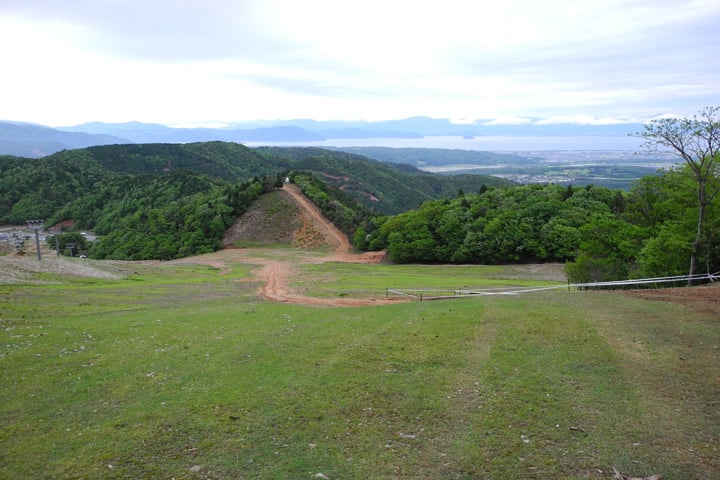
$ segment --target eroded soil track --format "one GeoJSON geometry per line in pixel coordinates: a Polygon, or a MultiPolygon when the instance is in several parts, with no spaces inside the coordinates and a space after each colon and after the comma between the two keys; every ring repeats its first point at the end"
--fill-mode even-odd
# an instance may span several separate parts
{"type": "MultiPolygon", "coordinates": [[[[255,273],[265,281],[259,292],[261,296],[272,301],[313,305],[340,306],[357,306],[384,303],[387,299],[355,299],[347,298],[335,299],[304,296],[292,292],[290,288],[290,280],[296,272],[292,263],[266,258],[253,260],[263,266],[255,273]]],[[[290,184],[283,187],[300,207],[302,221],[301,232],[311,229],[319,234],[332,249],[333,255],[323,259],[314,259],[313,262],[324,261],[363,263],[378,263],[385,257],[381,253],[369,254],[350,254],[351,246],[346,236],[322,215],[321,211],[294,185],[290,184]]]]}
{"type": "MultiPolygon", "coordinates": [[[[349,253],[351,246],[346,236],[330,222],[325,218],[316,205],[311,202],[301,191],[296,185],[290,184],[286,184],[283,189],[291,195],[301,208],[301,212],[309,218],[309,222],[319,229],[319,233],[330,245],[337,253],[349,253]]],[[[306,222],[303,222],[303,227],[306,227],[306,222]]]]}
{"type": "MultiPolygon", "coordinates": [[[[362,254],[352,253],[350,243],[345,235],[323,216],[319,209],[304,195],[296,185],[289,184],[284,186],[280,193],[287,199],[291,199],[298,212],[297,217],[291,223],[294,229],[292,245],[298,248],[309,246],[329,249],[328,255],[320,258],[316,255],[303,255],[299,250],[297,255],[293,255],[293,262],[277,259],[278,251],[271,248],[257,248],[247,249],[230,247],[218,252],[186,259],[175,260],[174,263],[198,263],[210,265],[222,269],[234,263],[241,263],[259,265],[252,273],[263,282],[258,294],[269,301],[299,304],[329,306],[354,306],[375,305],[399,301],[385,298],[324,298],[312,297],[293,292],[290,286],[292,279],[297,273],[295,262],[317,263],[322,262],[366,263],[380,263],[384,258],[384,252],[370,252],[362,254]]],[[[254,231],[253,227],[242,222],[254,222],[258,215],[249,215],[240,218],[237,225],[231,230],[242,231],[254,231]]],[[[228,237],[225,243],[232,244],[234,238],[228,237]]]]}

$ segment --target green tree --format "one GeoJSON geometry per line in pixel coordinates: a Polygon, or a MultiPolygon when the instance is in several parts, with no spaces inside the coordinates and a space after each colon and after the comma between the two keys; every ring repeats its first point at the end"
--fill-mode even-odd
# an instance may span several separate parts
{"type": "Polygon", "coordinates": [[[688,256],[692,250],[692,230],[680,222],[665,222],[656,236],[647,240],[638,255],[638,263],[639,267],[638,276],[646,278],[681,275],[686,270],[688,256]]]}
{"type": "MultiPolygon", "coordinates": [[[[437,250],[438,244],[431,230],[430,216],[433,209],[421,210],[419,214],[415,212],[408,212],[397,216],[383,224],[382,229],[387,239],[387,253],[391,260],[398,263],[409,263],[414,262],[437,263],[437,250]]],[[[438,202],[429,202],[436,205],[438,202]]]]}
{"type": "MultiPolygon", "coordinates": [[[[689,276],[695,275],[697,260],[701,252],[706,212],[708,207],[720,192],[720,188],[708,188],[713,178],[718,176],[718,162],[720,162],[720,107],[706,107],[691,119],[687,118],[680,119],[668,118],[653,121],[645,125],[645,130],[635,135],[645,139],[644,146],[649,149],[668,149],[680,157],[692,171],[697,185],[696,193],[698,209],[695,237],[690,254],[689,276]]],[[[689,279],[689,284],[693,282],[689,279]]]]}
{"type": "Polygon", "coordinates": [[[555,217],[540,228],[540,242],[547,251],[547,258],[550,260],[562,261],[574,259],[577,253],[580,241],[580,232],[577,227],[569,225],[559,217],[555,217]]]}
{"type": "Polygon", "coordinates": [[[646,229],[629,223],[609,213],[595,214],[587,225],[583,225],[580,229],[581,238],[578,255],[576,261],[566,264],[566,273],[572,282],[579,283],[620,280],[625,279],[635,272],[637,256],[643,242],[647,237],[646,229]]]}
{"type": "Polygon", "coordinates": [[[695,203],[692,194],[694,181],[685,174],[682,168],[666,171],[661,175],[653,175],[644,177],[635,182],[628,195],[627,207],[623,215],[626,220],[632,223],[650,228],[652,232],[656,232],[663,222],[680,215],[684,216],[689,208],[694,208],[695,203]]]}
{"type": "Polygon", "coordinates": [[[48,246],[53,249],[57,247],[62,255],[71,256],[77,256],[81,252],[88,251],[89,243],[85,236],[78,232],[69,232],[71,233],[66,233],[47,237],[46,241],[48,246]]]}
{"type": "Polygon", "coordinates": [[[353,247],[360,251],[365,251],[368,249],[369,241],[369,236],[363,226],[360,226],[356,231],[353,240],[353,247]]]}

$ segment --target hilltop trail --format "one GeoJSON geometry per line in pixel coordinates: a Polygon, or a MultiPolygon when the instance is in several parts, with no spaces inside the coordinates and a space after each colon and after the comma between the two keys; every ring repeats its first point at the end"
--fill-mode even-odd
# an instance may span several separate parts
{"type": "Polygon", "coordinates": [[[263,283],[257,294],[270,301],[296,304],[330,306],[358,306],[396,303],[398,299],[376,298],[321,298],[302,295],[292,291],[290,284],[293,277],[297,275],[296,264],[333,262],[352,263],[380,263],[385,257],[384,252],[351,253],[352,247],[346,236],[322,215],[320,211],[302,192],[296,185],[287,184],[278,192],[289,199],[298,207],[298,227],[294,233],[293,244],[301,248],[292,254],[293,262],[280,260],[276,257],[282,255],[281,251],[270,248],[253,248],[247,249],[230,247],[214,253],[172,261],[172,263],[197,263],[210,265],[226,272],[231,264],[236,263],[259,265],[253,272],[263,283]],[[302,250],[303,245],[330,247],[331,252],[327,256],[318,257],[316,252],[302,250]]]}
{"type": "Polygon", "coordinates": [[[334,247],[335,253],[347,253],[351,250],[351,246],[346,236],[330,222],[325,218],[316,205],[309,200],[295,184],[285,184],[282,189],[289,193],[302,209],[302,212],[307,215],[321,228],[323,235],[334,247]]]}
{"type": "MultiPolygon", "coordinates": [[[[271,301],[311,305],[340,306],[357,306],[387,303],[385,299],[317,298],[292,293],[289,284],[292,277],[297,273],[291,263],[269,259],[262,259],[256,262],[264,266],[256,274],[266,282],[259,291],[260,295],[271,301]]],[[[319,209],[302,192],[295,184],[285,184],[283,190],[290,194],[301,208],[301,216],[305,217],[300,231],[308,230],[308,223],[312,224],[312,230],[319,230],[320,234],[332,248],[333,255],[320,259],[313,259],[314,263],[331,261],[353,263],[378,263],[385,257],[383,252],[372,252],[364,254],[351,254],[351,246],[346,236],[322,215],[319,209]]]]}
{"type": "Polygon", "coordinates": [[[385,252],[367,252],[360,254],[351,253],[352,247],[346,235],[339,230],[334,224],[327,220],[315,204],[308,199],[296,185],[290,184],[286,184],[282,189],[289,193],[302,209],[305,214],[310,217],[315,224],[316,229],[319,226],[324,237],[333,248],[333,255],[325,258],[324,261],[332,261],[348,263],[380,263],[385,257],[385,252]]]}

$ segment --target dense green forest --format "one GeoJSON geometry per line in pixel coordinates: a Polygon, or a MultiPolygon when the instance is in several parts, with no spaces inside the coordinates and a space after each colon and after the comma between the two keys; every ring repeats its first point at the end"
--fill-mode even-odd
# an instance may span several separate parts
{"type": "MultiPolygon", "coordinates": [[[[362,249],[386,249],[391,260],[400,263],[472,263],[495,264],[525,262],[568,261],[567,271],[572,281],[583,282],[687,274],[697,212],[693,175],[689,168],[685,167],[642,178],[629,192],[601,187],[586,186],[578,188],[539,184],[485,189],[475,194],[464,194],[452,199],[429,201],[418,208],[395,216],[374,218],[358,229],[354,239],[356,247],[362,249]]],[[[706,271],[712,273],[720,270],[720,212],[716,203],[707,208],[702,242],[701,263],[706,271]]],[[[716,177],[711,188],[720,189],[720,182],[716,177]]]]}
{"type": "Polygon", "coordinates": [[[281,184],[282,177],[290,175],[327,216],[352,239],[358,225],[373,217],[377,211],[396,213],[416,206],[425,200],[441,197],[469,185],[509,183],[491,177],[463,176],[452,178],[428,174],[407,166],[383,164],[360,156],[314,149],[251,149],[235,143],[210,142],[182,145],[171,144],[115,145],[65,151],[39,159],[0,156],[0,223],[23,224],[27,219],[44,218],[48,226],[71,220],[75,230],[93,230],[103,238],[88,249],[91,257],[121,259],[168,259],[207,252],[220,248],[224,231],[260,195],[281,184]],[[367,191],[375,192],[381,197],[370,201],[367,191]],[[336,176],[341,183],[330,184],[336,176]],[[353,184],[356,188],[342,188],[353,184]]]}
{"type": "MultiPolygon", "coordinates": [[[[639,179],[628,192],[600,186],[564,186],[552,184],[519,185],[496,178],[469,174],[447,176],[427,173],[405,164],[388,164],[349,153],[315,148],[248,148],[238,144],[212,142],[192,144],[115,145],[65,151],[40,159],[0,157],[0,223],[20,224],[31,218],[45,218],[48,226],[71,219],[75,230],[92,230],[102,238],[87,247],[91,257],[118,259],[171,259],[220,249],[224,231],[261,195],[281,185],[283,177],[290,177],[333,223],[349,236],[358,250],[386,250],[393,262],[462,263],[566,262],[570,278],[580,282],[686,273],[690,252],[695,252],[699,265],[709,272],[720,269],[720,215],[716,201],[704,205],[700,243],[696,240],[697,179],[689,165],[639,179]]],[[[711,174],[703,188],[712,192],[720,191],[719,176],[711,174]]]]}
{"type": "Polygon", "coordinates": [[[0,168],[3,173],[0,183],[0,223],[21,224],[31,218],[44,218],[48,226],[71,219],[75,228],[94,231],[103,238],[94,243],[88,252],[95,258],[130,259],[168,259],[208,252],[220,248],[223,233],[251,203],[278,181],[278,176],[261,180],[255,177],[243,182],[230,182],[208,174],[222,172],[232,179],[242,178],[239,167],[221,157],[218,161],[210,161],[215,144],[187,146],[192,155],[184,156],[178,146],[136,145],[101,147],[61,152],[55,155],[36,160],[7,157],[0,158],[0,168]],[[193,163],[189,161],[199,150],[205,153],[193,163]],[[195,172],[183,167],[196,167],[195,172]]]}
{"type": "Polygon", "coordinates": [[[240,144],[223,142],[208,142],[187,144],[135,144],[102,146],[63,151],[40,159],[28,159],[0,155],[0,223],[22,223],[28,218],[51,218],[59,205],[68,203],[103,184],[110,178],[144,174],[161,175],[182,170],[187,170],[231,183],[246,181],[253,178],[272,177],[283,171],[296,170],[311,172],[330,185],[345,191],[357,201],[374,211],[385,214],[395,214],[417,206],[424,201],[452,195],[459,189],[476,190],[483,184],[491,186],[512,184],[507,181],[490,176],[468,175],[449,176],[429,174],[408,165],[383,163],[362,156],[313,148],[248,148],[240,144]]]}
{"type": "MultiPolygon", "coordinates": [[[[45,218],[50,225],[63,220],[73,219],[79,228],[95,228],[98,213],[107,203],[144,182],[142,175],[159,176],[171,176],[180,172],[193,172],[200,182],[216,180],[222,183],[242,182],[257,177],[274,176],[284,166],[259,157],[242,145],[217,142],[199,144],[176,145],[168,144],[128,145],[115,145],[63,151],[40,159],[29,159],[13,157],[0,157],[0,222],[18,224],[29,218],[45,218]]],[[[198,193],[189,189],[192,181],[184,179],[183,195],[198,193]]]]}
{"type": "Polygon", "coordinates": [[[110,202],[105,206],[101,220],[96,224],[95,232],[104,236],[91,251],[91,255],[96,258],[139,259],[155,258],[163,260],[211,252],[221,248],[224,232],[263,192],[263,183],[256,180],[233,185],[220,185],[193,174],[183,172],[167,176],[144,178],[134,184],[134,188],[121,198],[110,202]]]}
{"type": "Polygon", "coordinates": [[[68,157],[76,159],[78,154],[87,155],[101,166],[111,171],[124,174],[157,174],[180,170],[188,170],[231,182],[242,181],[255,177],[272,176],[280,169],[286,167],[283,161],[272,157],[260,157],[252,150],[240,144],[214,141],[209,142],[182,144],[135,144],[100,146],[85,149],[60,152],[50,157],[51,161],[68,157]]]}
{"type": "Polygon", "coordinates": [[[483,189],[476,195],[460,195],[454,200],[427,202],[417,209],[389,218],[376,218],[359,228],[354,238],[357,248],[386,248],[391,259],[398,262],[467,263],[494,263],[550,261],[568,261],[566,271],[570,280],[581,283],[630,278],[670,276],[701,273],[714,274],[720,269],[720,214],[717,199],[720,195],[720,106],[705,108],[691,118],[664,118],[650,122],[636,136],[642,138],[647,151],[664,151],[682,160],[683,165],[636,181],[628,192],[589,185],[582,189],[538,184],[500,189],[483,189]]]}

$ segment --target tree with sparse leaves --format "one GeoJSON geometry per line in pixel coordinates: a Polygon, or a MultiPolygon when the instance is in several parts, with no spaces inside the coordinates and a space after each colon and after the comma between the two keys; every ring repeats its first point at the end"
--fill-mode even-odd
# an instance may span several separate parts
{"type": "Polygon", "coordinates": [[[645,140],[643,146],[651,150],[667,149],[681,157],[693,174],[697,188],[696,192],[698,209],[696,235],[691,250],[689,276],[695,275],[697,259],[701,251],[707,208],[720,193],[720,188],[711,187],[713,179],[720,175],[720,106],[715,107],[707,107],[691,118],[665,118],[653,121],[645,125],[645,130],[635,135],[645,140]]]}

